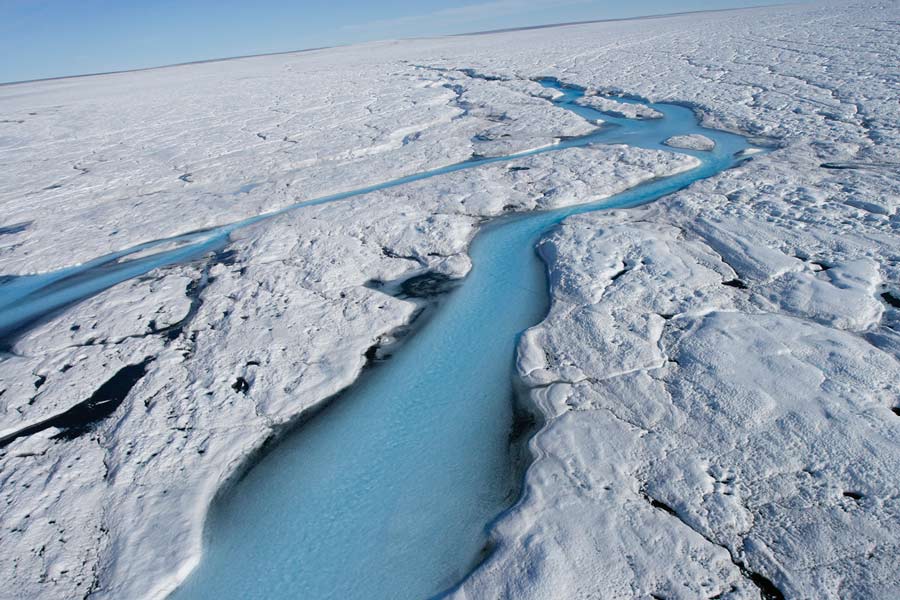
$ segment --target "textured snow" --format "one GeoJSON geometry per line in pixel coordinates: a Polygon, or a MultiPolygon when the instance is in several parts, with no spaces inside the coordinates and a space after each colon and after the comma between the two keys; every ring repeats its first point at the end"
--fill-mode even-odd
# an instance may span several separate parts
{"type": "Polygon", "coordinates": [[[900,465],[900,371],[896,308],[881,294],[898,286],[897,104],[889,102],[890,55],[897,53],[898,32],[866,16],[883,13],[833,7],[819,9],[772,9],[722,16],[719,44],[689,27],[640,65],[650,75],[641,80],[634,65],[602,70],[602,78],[654,99],[681,97],[711,109],[706,120],[772,136],[782,148],[644,209],[573,217],[539,247],[550,273],[553,306],[546,320],[522,336],[517,367],[546,423],[530,444],[535,461],[528,472],[523,500],[494,527],[497,550],[463,585],[459,597],[758,598],[761,575],[788,598],[887,598],[900,593],[895,563],[900,519],[894,500],[900,492],[894,474],[900,465]]]}
{"type": "MultiPolygon", "coordinates": [[[[727,592],[736,597],[757,597],[758,592],[735,565],[767,575],[787,597],[891,597],[899,584],[894,568],[897,515],[890,505],[898,487],[889,474],[900,465],[897,418],[891,411],[900,393],[900,368],[895,355],[852,331],[860,322],[823,320],[818,310],[775,310],[750,279],[748,291],[725,285],[738,275],[686,222],[675,226],[665,208],[572,218],[540,248],[550,268],[554,303],[549,318],[522,338],[518,367],[547,423],[531,444],[537,460],[528,473],[525,499],[496,527],[501,549],[466,585],[470,596],[500,588],[518,597],[566,597],[602,593],[604,597],[710,597],[727,592]]],[[[829,282],[836,303],[846,290],[837,277],[829,282]]]]}
{"type": "MultiPolygon", "coordinates": [[[[900,13],[895,3],[784,7],[352,47],[105,76],[0,87],[0,273],[17,274],[52,270],[146,241],[226,223],[309,199],[469,159],[546,146],[596,126],[550,104],[534,78],[551,76],[576,85],[690,104],[711,124],[765,138],[778,149],[644,209],[573,217],[539,246],[549,272],[553,305],[546,320],[523,336],[516,365],[546,423],[530,443],[535,459],[526,476],[524,496],[494,527],[495,551],[458,589],[459,597],[756,598],[765,579],[790,598],[883,598],[897,596],[898,511],[900,336],[898,237],[900,138],[895,75],[900,13]],[[502,79],[471,78],[460,67],[502,79]]],[[[189,264],[161,269],[76,305],[25,335],[0,365],[0,438],[84,401],[121,367],[156,357],[117,411],[88,432],[57,440],[57,428],[17,438],[0,450],[2,543],[0,597],[121,598],[163,596],[198,560],[203,516],[212,497],[265,440],[357,378],[369,347],[386,343],[412,320],[420,305],[379,292],[371,282],[395,282],[430,269],[458,277],[468,272],[467,244],[483,220],[503,213],[582,203],[695,164],[685,156],[619,147],[565,150],[518,161],[459,172],[329,205],[308,207],[239,231],[225,253],[189,264]]]]}
{"type": "Polygon", "coordinates": [[[654,119],[663,117],[662,113],[648,106],[641,104],[633,104],[621,102],[615,100],[594,95],[587,94],[583,97],[578,99],[575,103],[617,116],[634,119],[654,119]]]}

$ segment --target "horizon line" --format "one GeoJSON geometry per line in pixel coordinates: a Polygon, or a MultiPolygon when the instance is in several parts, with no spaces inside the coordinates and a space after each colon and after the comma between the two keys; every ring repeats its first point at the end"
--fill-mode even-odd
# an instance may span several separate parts
{"type": "Polygon", "coordinates": [[[669,13],[659,13],[616,18],[596,19],[532,25],[431,36],[391,38],[290,50],[192,60],[151,66],[46,77],[5,82],[0,82],[0,87],[24,84],[130,73],[211,63],[290,54],[298,54],[315,51],[349,47],[360,45],[393,41],[408,41],[497,34],[560,27],[627,21],[659,19],[709,13],[731,12],[803,4],[803,2],[776,2],[765,5],[677,12],[669,13]]]}

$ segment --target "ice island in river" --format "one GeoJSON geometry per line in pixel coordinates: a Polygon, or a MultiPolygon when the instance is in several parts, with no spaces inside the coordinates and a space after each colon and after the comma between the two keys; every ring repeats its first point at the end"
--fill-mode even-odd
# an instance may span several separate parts
{"type": "Polygon", "coordinates": [[[743,10],[362,46],[0,87],[0,204],[0,322],[4,352],[0,366],[1,598],[425,597],[444,592],[456,598],[890,598],[900,592],[894,561],[900,545],[900,335],[900,112],[896,101],[900,11],[896,3],[839,4],[743,10]]]}

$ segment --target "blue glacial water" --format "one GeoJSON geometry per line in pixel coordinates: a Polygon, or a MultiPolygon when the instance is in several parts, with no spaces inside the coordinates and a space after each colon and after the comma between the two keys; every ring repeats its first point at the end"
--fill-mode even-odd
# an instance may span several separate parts
{"type": "Polygon", "coordinates": [[[385,362],[377,365],[319,414],[283,439],[213,504],[206,524],[204,557],[173,599],[418,599],[437,595],[457,583],[482,557],[489,524],[515,501],[522,473],[513,466],[514,349],[519,333],[542,320],[549,304],[544,269],[534,251],[535,242],[566,217],[588,211],[645,204],[736,165],[750,146],[741,136],[699,127],[691,109],[667,104],[649,104],[664,114],[664,119],[627,121],[573,103],[583,92],[547,79],[541,84],[564,93],[556,103],[590,120],[603,119],[609,126],[587,136],[562,140],[553,146],[508,156],[473,160],[309,201],[222,227],[142,244],[69,269],[33,276],[0,279],[0,348],[9,347],[19,333],[62,308],[158,267],[184,262],[225,247],[233,230],[305,206],[332,202],[456,171],[572,147],[618,143],[654,149],[667,149],[660,142],[675,134],[703,133],[718,143],[712,152],[679,151],[698,157],[703,163],[692,171],[647,183],[611,198],[563,209],[504,217],[484,226],[469,250],[475,265],[463,284],[446,296],[428,321],[385,362]]]}
{"type": "Polygon", "coordinates": [[[445,298],[430,320],[387,361],[366,372],[355,385],[300,428],[285,437],[212,506],[206,526],[204,557],[173,599],[420,599],[440,594],[458,582],[482,557],[488,525],[515,501],[522,473],[513,467],[514,348],[520,332],[542,320],[549,304],[544,270],[533,249],[540,237],[570,215],[607,208],[642,205],[737,164],[748,143],[740,136],[700,128],[691,110],[678,106],[653,104],[666,118],[644,121],[617,119],[571,103],[582,93],[547,80],[543,84],[566,92],[557,102],[589,119],[601,118],[616,125],[590,137],[564,141],[552,149],[595,143],[622,143],[649,148],[663,148],[660,142],[675,134],[702,133],[718,142],[714,152],[687,152],[703,160],[701,166],[689,172],[651,182],[606,200],[570,208],[506,217],[484,227],[470,247],[474,266],[464,283],[445,298]]]}

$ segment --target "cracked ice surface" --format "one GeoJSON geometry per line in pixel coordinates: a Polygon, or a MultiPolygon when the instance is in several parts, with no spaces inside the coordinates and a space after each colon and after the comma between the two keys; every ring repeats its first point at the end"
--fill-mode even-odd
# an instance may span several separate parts
{"type": "Polygon", "coordinates": [[[634,119],[650,119],[661,118],[664,116],[659,112],[651,107],[639,104],[631,104],[593,95],[587,94],[583,97],[578,99],[577,104],[589,107],[618,116],[634,119]]]}
{"type": "MultiPolygon", "coordinates": [[[[750,278],[748,291],[722,285],[737,273],[685,223],[672,226],[671,200],[659,209],[576,217],[540,247],[550,267],[554,303],[548,319],[523,336],[518,367],[547,423],[531,444],[537,460],[529,471],[524,501],[496,527],[501,548],[466,585],[472,595],[498,588],[526,597],[574,596],[601,591],[607,596],[711,597],[730,590],[734,597],[754,597],[757,592],[731,561],[767,575],[787,597],[891,596],[898,584],[892,564],[898,545],[894,532],[898,517],[891,505],[898,488],[889,474],[900,465],[897,418],[890,410],[900,393],[896,354],[853,332],[848,322],[820,321],[818,315],[774,309],[750,278]],[[676,513],[675,517],[646,502],[649,497],[676,513]],[[660,518],[669,525],[649,525],[660,518]]],[[[846,290],[827,282],[838,296],[846,290]]]]}
{"type": "Polygon", "coordinates": [[[707,120],[776,137],[783,148],[643,209],[573,217],[539,246],[549,269],[553,306],[546,320],[522,337],[517,367],[546,423],[530,444],[535,457],[520,504],[494,527],[498,550],[464,585],[458,596],[573,597],[757,598],[761,592],[759,573],[788,598],[894,597],[900,588],[893,560],[899,550],[896,471],[900,466],[900,351],[897,308],[889,302],[900,281],[898,266],[897,104],[890,99],[890,59],[900,43],[895,17],[888,26],[869,20],[866,10],[770,9],[716,17],[719,42],[701,46],[702,32],[684,28],[676,39],[661,28],[646,59],[592,70],[590,59],[558,69],[560,77],[599,84],[612,82],[655,99],[679,97],[709,108],[707,120]],[[845,170],[822,163],[847,161],[845,170]]]}
{"type": "MultiPolygon", "coordinates": [[[[532,78],[554,76],[571,84],[693,104],[709,124],[772,138],[781,148],[650,208],[573,218],[539,247],[550,268],[553,306],[547,320],[524,336],[517,365],[547,423],[531,443],[536,455],[521,503],[495,526],[496,552],[458,591],[468,597],[759,597],[758,573],[789,597],[893,597],[900,587],[892,560],[897,554],[898,379],[900,313],[887,298],[900,298],[897,244],[900,148],[895,74],[898,39],[896,3],[786,7],[366,46],[0,88],[1,191],[0,270],[4,274],[46,271],[149,240],[232,221],[293,203],[468,159],[539,147],[594,127],[547,103],[532,78]],[[475,69],[504,79],[489,81],[415,66],[475,69]]],[[[61,441],[52,430],[17,439],[0,451],[3,590],[34,597],[137,597],[162,593],[196,561],[201,522],[210,498],[252,451],[287,422],[355,380],[367,349],[408,324],[417,306],[365,287],[370,280],[395,281],[430,269],[459,277],[470,269],[465,247],[482,219],[502,213],[582,202],[691,165],[675,155],[613,147],[565,151],[521,160],[522,172],[498,165],[441,177],[333,205],[310,207],[239,232],[227,257],[161,269],[71,308],[22,338],[0,366],[1,435],[61,412],[86,398],[118,369],[156,356],[117,413],[86,434],[61,441]]]]}

